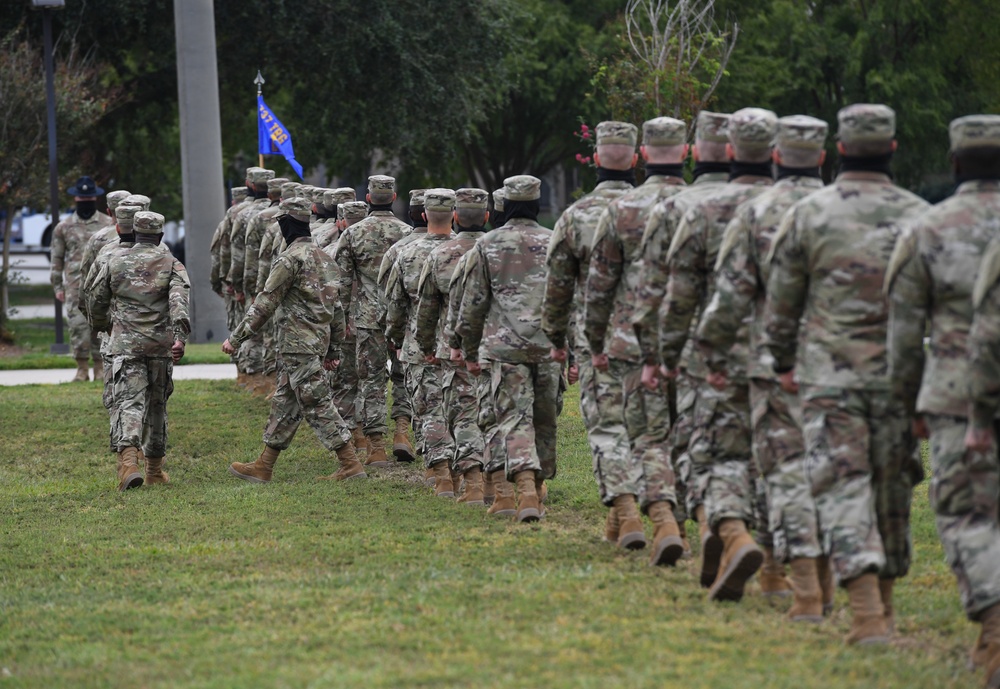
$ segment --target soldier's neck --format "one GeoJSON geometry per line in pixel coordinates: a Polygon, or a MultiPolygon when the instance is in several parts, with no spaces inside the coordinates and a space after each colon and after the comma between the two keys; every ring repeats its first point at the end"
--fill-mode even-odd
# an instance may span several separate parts
{"type": "Polygon", "coordinates": [[[427,234],[434,235],[451,235],[451,227],[450,222],[449,224],[437,225],[429,224],[426,228],[427,234]]]}

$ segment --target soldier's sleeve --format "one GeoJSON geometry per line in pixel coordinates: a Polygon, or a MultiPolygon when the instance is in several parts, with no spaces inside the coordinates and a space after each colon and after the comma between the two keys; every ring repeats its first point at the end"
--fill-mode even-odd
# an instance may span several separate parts
{"type": "Polygon", "coordinates": [[[652,210],[645,226],[640,251],[640,263],[638,267],[641,287],[638,294],[638,301],[633,319],[633,327],[638,340],[644,364],[651,365],[659,362],[658,339],[658,317],[664,296],[669,275],[666,268],[666,238],[670,235],[668,210],[664,203],[659,203],[652,210]]]}
{"type": "Polygon", "coordinates": [[[229,272],[229,280],[236,294],[244,294],[244,272],[246,256],[246,237],[247,223],[239,216],[234,223],[230,242],[231,246],[231,264],[229,272]]]}
{"type": "Polygon", "coordinates": [[[707,268],[705,264],[706,248],[704,242],[705,226],[707,222],[701,213],[691,212],[680,223],[668,253],[669,276],[665,298],[662,305],[659,324],[660,330],[661,360],[670,370],[678,366],[682,352],[690,333],[692,319],[704,296],[707,285],[707,268]]]}
{"type": "Polygon", "coordinates": [[[710,370],[720,372],[726,369],[726,354],[733,344],[744,320],[748,317],[761,286],[759,280],[759,273],[752,254],[751,235],[746,213],[740,211],[727,226],[715,268],[715,291],[712,299],[701,317],[696,333],[696,344],[710,370]]]}
{"type": "Polygon", "coordinates": [[[53,287],[53,291],[57,292],[64,289],[63,282],[63,274],[66,249],[65,238],[65,226],[61,221],[54,229],[50,246],[51,264],[50,280],[53,287]]]}
{"type": "Polygon", "coordinates": [[[566,347],[576,281],[579,269],[579,262],[573,250],[573,231],[569,213],[564,213],[557,222],[548,247],[547,260],[548,274],[543,306],[541,327],[555,348],[561,349],[566,347]]]}
{"type": "Polygon", "coordinates": [[[243,285],[250,298],[256,294],[256,286],[259,269],[259,253],[262,236],[263,222],[256,215],[248,226],[246,243],[243,276],[243,285]]]}
{"type": "Polygon", "coordinates": [[[230,336],[229,340],[232,345],[237,348],[245,341],[256,335],[270,318],[283,300],[295,278],[297,266],[283,254],[275,264],[265,285],[263,290],[248,309],[243,320],[236,328],[230,336]]]}
{"type": "Polygon", "coordinates": [[[100,272],[100,268],[95,256],[95,261],[92,262],[87,271],[81,273],[82,277],[80,284],[79,310],[89,320],[90,319],[89,312],[89,294],[95,283],[100,272]]]}
{"type": "Polygon", "coordinates": [[[275,234],[268,231],[263,239],[260,250],[258,254],[258,271],[255,289],[255,294],[259,294],[263,289],[269,276],[274,257],[275,245],[275,234]]]}
{"type": "Polygon", "coordinates": [[[902,234],[897,241],[886,276],[885,288],[888,292],[889,314],[887,343],[889,364],[889,377],[894,393],[906,406],[911,415],[916,414],[916,404],[922,379],[925,360],[923,341],[926,328],[928,308],[931,302],[931,287],[930,276],[919,250],[919,242],[916,232],[908,231],[902,234]]]}
{"type": "Polygon", "coordinates": [[[456,325],[456,334],[460,339],[465,361],[478,362],[478,353],[492,296],[490,282],[487,270],[487,261],[478,245],[470,252],[471,256],[466,266],[465,285],[456,325]]]}
{"type": "MultiPolygon", "coordinates": [[[[96,233],[87,240],[81,259],[81,290],[86,284],[86,279],[96,257],[97,249],[96,233]]],[[[80,303],[80,308],[83,312],[85,301],[81,296],[80,303]]]]}
{"type": "Polygon", "coordinates": [[[342,303],[338,300],[334,307],[333,318],[331,322],[330,339],[327,353],[325,358],[335,360],[341,359],[341,345],[346,338],[346,317],[342,303]]]}
{"type": "Polygon", "coordinates": [[[389,281],[391,272],[398,252],[391,246],[383,256],[377,278],[377,284],[383,296],[388,299],[389,287],[389,281]]]}
{"type": "Polygon", "coordinates": [[[110,319],[110,310],[112,299],[112,293],[110,283],[111,276],[108,261],[100,268],[92,287],[88,294],[89,302],[88,309],[89,320],[92,328],[99,331],[108,332],[111,326],[110,319]]]}
{"type": "Polygon", "coordinates": [[[224,283],[228,284],[228,276],[231,265],[231,243],[230,239],[232,230],[233,213],[227,211],[224,218],[219,240],[220,266],[220,277],[224,283]]]}
{"type": "Polygon", "coordinates": [[[771,262],[766,301],[763,316],[765,327],[765,343],[775,360],[773,367],[776,373],[781,374],[793,369],[795,365],[798,340],[799,322],[803,312],[809,283],[808,278],[806,248],[801,232],[797,225],[797,214],[794,208],[785,215],[773,241],[769,257],[771,262]]]}
{"type": "Polygon", "coordinates": [[[624,252],[622,242],[616,228],[617,219],[616,204],[612,203],[601,215],[596,229],[584,294],[584,332],[593,353],[598,354],[604,352],[604,343],[618,287],[623,272],[624,252]]]}
{"type": "Polygon", "coordinates": [[[354,265],[350,242],[351,232],[348,228],[340,235],[334,254],[334,260],[339,269],[334,280],[343,306],[346,312],[350,314],[352,290],[354,278],[354,265]]]}
{"type": "Polygon", "coordinates": [[[220,272],[220,237],[222,226],[222,222],[220,222],[217,227],[213,235],[210,247],[211,264],[210,273],[210,283],[212,291],[221,296],[223,294],[222,289],[223,285],[220,272]]]}
{"type": "Polygon", "coordinates": [[[416,313],[416,330],[415,337],[422,352],[426,355],[433,354],[436,348],[436,332],[441,310],[441,299],[438,291],[435,276],[436,262],[433,257],[424,264],[418,285],[418,292],[419,296],[416,313]]]}
{"type": "Polygon", "coordinates": [[[175,340],[186,343],[191,332],[190,317],[190,282],[185,266],[174,258],[169,288],[169,296],[168,301],[170,318],[175,340]]]}
{"type": "Polygon", "coordinates": [[[409,300],[402,277],[402,270],[397,259],[388,271],[388,276],[386,280],[386,329],[385,334],[388,341],[398,348],[402,344],[406,329],[409,300]]]}
{"type": "Polygon", "coordinates": [[[461,349],[461,339],[456,331],[458,318],[464,293],[466,273],[470,251],[460,259],[449,284],[447,318],[445,328],[445,337],[450,348],[461,349]]]}
{"type": "Polygon", "coordinates": [[[970,407],[969,412],[970,423],[976,428],[984,430],[992,428],[1000,403],[1000,242],[994,241],[988,248],[982,260],[973,293],[973,303],[976,311],[968,340],[970,407]]]}

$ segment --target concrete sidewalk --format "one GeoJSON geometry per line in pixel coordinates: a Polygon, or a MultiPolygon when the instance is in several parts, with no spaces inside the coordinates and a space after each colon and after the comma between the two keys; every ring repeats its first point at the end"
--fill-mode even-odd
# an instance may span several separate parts
{"type": "MultiPolygon", "coordinates": [[[[63,369],[39,369],[4,371],[0,371],[0,386],[28,385],[33,384],[61,384],[71,382],[76,372],[76,368],[65,368],[63,369]]],[[[237,372],[235,364],[195,364],[175,366],[173,370],[173,377],[174,381],[183,380],[213,380],[236,379],[237,372]]]]}
{"type": "MultiPolygon", "coordinates": [[[[11,320],[18,320],[51,318],[54,324],[55,314],[55,310],[54,303],[40,305],[24,305],[11,307],[11,320]]],[[[65,317],[65,306],[64,308],[64,319],[65,317]]]]}

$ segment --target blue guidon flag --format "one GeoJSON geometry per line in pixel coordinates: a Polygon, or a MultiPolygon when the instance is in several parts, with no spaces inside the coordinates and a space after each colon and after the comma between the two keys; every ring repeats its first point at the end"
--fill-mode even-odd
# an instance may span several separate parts
{"type": "Polygon", "coordinates": [[[295,159],[291,138],[289,132],[273,113],[264,101],[262,95],[258,95],[258,126],[259,154],[264,155],[283,155],[301,179],[303,178],[303,168],[295,159]]]}

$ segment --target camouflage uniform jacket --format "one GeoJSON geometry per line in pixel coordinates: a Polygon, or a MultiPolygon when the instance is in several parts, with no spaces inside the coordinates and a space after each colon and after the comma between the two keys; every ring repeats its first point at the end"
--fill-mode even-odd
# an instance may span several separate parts
{"type": "Polygon", "coordinates": [[[514,218],[502,227],[486,234],[469,253],[465,268],[465,287],[456,326],[456,334],[460,338],[465,360],[476,362],[482,350],[483,359],[514,363],[542,363],[550,361],[551,343],[541,329],[543,301],[547,276],[546,255],[552,231],[527,218],[514,218]]]}
{"type": "Polygon", "coordinates": [[[105,330],[111,325],[110,355],[169,357],[174,341],[186,342],[190,332],[189,311],[190,285],[185,267],[163,247],[151,244],[137,244],[127,249],[110,248],[107,262],[101,266],[90,294],[90,312],[94,329],[105,330]]]}
{"type": "Polygon", "coordinates": [[[230,343],[236,348],[258,333],[272,316],[276,318],[276,350],[281,353],[314,355],[327,359],[339,359],[339,345],[345,335],[344,314],[338,298],[338,291],[333,278],[334,266],[328,255],[318,248],[309,236],[294,240],[279,257],[262,291],[248,309],[245,317],[229,338],[230,343]]]}
{"type": "Polygon", "coordinates": [[[252,217],[247,224],[245,243],[245,253],[243,277],[243,286],[248,298],[252,298],[257,292],[257,282],[260,266],[260,249],[266,229],[272,222],[276,223],[275,216],[279,213],[278,201],[272,201],[271,205],[252,217]]]}
{"type": "Polygon", "coordinates": [[[449,286],[448,306],[444,331],[444,337],[449,348],[461,349],[461,339],[456,331],[459,315],[464,294],[467,272],[467,264],[472,254],[471,250],[459,258],[449,286]]]}
{"type": "Polygon", "coordinates": [[[70,217],[58,223],[53,232],[51,243],[51,268],[50,279],[55,293],[59,291],[72,292],[80,289],[82,281],[85,276],[81,274],[81,264],[87,244],[92,235],[102,228],[114,224],[110,217],[97,211],[89,219],[83,219],[74,212],[70,217]]]}
{"type": "Polygon", "coordinates": [[[416,339],[420,276],[431,252],[450,239],[449,235],[423,233],[418,240],[409,242],[397,255],[387,282],[387,301],[386,336],[388,341],[400,346],[399,357],[401,362],[418,364],[424,362],[422,351],[416,339]]]}
{"type": "Polygon", "coordinates": [[[877,391],[889,390],[887,348],[888,307],[882,290],[887,266],[902,225],[930,206],[917,196],[894,185],[886,174],[863,172],[844,172],[831,184],[794,204],[783,219],[771,246],[771,267],[765,307],[765,343],[774,358],[774,369],[778,374],[795,368],[798,380],[807,385],[877,391]],[[799,343],[800,320],[804,332],[799,343]]]}
{"type": "Polygon", "coordinates": [[[611,328],[607,351],[610,357],[618,360],[639,363],[642,359],[635,331],[632,325],[641,287],[641,270],[640,257],[641,243],[647,220],[653,207],[661,201],[684,190],[684,180],[678,177],[655,175],[647,178],[643,185],[627,192],[610,203],[599,220],[594,240],[584,296],[584,331],[592,353],[605,352],[605,340],[611,328]]]}
{"type": "MultiPolygon", "coordinates": [[[[335,282],[340,273],[340,267],[335,263],[334,257],[340,232],[339,228],[332,234],[332,238],[325,248],[321,249],[331,258],[331,266],[335,282]]],[[[346,339],[349,340],[354,337],[355,326],[348,312],[344,308],[344,313],[346,329],[346,339]]],[[[348,304],[356,298],[358,287],[357,282],[352,282],[351,292],[348,304]]],[[[344,300],[337,294],[342,304],[344,300]]]]}
{"type": "Polygon", "coordinates": [[[409,228],[389,211],[373,211],[365,218],[344,230],[338,242],[334,257],[341,271],[337,279],[337,286],[342,299],[351,294],[352,282],[360,283],[356,297],[350,305],[350,315],[357,328],[372,329],[382,329],[385,316],[384,298],[377,282],[380,267],[386,251],[402,237],[409,228]]]}
{"type": "Polygon", "coordinates": [[[252,218],[272,204],[271,200],[266,197],[256,198],[245,208],[237,214],[232,224],[230,239],[231,263],[227,276],[236,294],[243,294],[245,290],[244,281],[244,275],[246,256],[246,246],[247,228],[252,218]]]}
{"type": "Polygon", "coordinates": [[[979,181],[961,183],[954,195],[917,217],[898,241],[887,273],[885,286],[889,292],[889,376],[895,392],[911,412],[963,417],[968,413],[968,380],[967,337],[973,321],[973,287],[984,253],[992,240],[1000,238],[1000,181],[979,181]],[[923,342],[924,335],[929,333],[930,345],[925,349],[923,342]]]}
{"type": "Polygon", "coordinates": [[[232,255],[231,237],[234,224],[238,215],[254,201],[253,197],[248,197],[228,209],[219,229],[219,279],[225,284],[231,286],[229,275],[231,269],[232,255]]]}
{"type": "Polygon", "coordinates": [[[340,229],[333,218],[325,222],[310,227],[313,235],[314,240],[319,247],[325,250],[330,246],[335,244],[340,235],[340,229]]]}
{"type": "Polygon", "coordinates": [[[438,246],[434,247],[423,267],[418,286],[418,300],[415,337],[422,354],[434,354],[440,359],[447,360],[451,354],[445,332],[453,280],[459,262],[475,245],[476,241],[483,236],[482,232],[464,232],[438,246]]]}
{"type": "MultiPolygon", "coordinates": [[[[731,182],[704,196],[696,206],[688,210],[678,226],[667,255],[669,277],[660,325],[661,360],[669,369],[677,368],[693,328],[695,314],[704,310],[712,299],[715,288],[715,265],[726,229],[740,204],[766,191],[773,183],[772,178],[748,175],[743,183],[731,182]]],[[[733,381],[745,382],[748,359],[749,333],[744,329],[737,335],[735,347],[728,352],[728,374],[733,381]]],[[[708,373],[703,357],[689,348],[685,359],[685,368],[690,375],[705,379],[708,373]]]]}
{"type": "Polygon", "coordinates": [[[265,230],[258,255],[258,270],[256,288],[256,293],[260,293],[263,289],[271,270],[279,255],[286,247],[277,222],[273,220],[265,230]]]}
{"type": "Polygon", "coordinates": [[[412,228],[411,232],[405,235],[401,238],[387,250],[380,263],[377,281],[379,287],[382,295],[388,296],[389,278],[391,270],[396,261],[398,254],[411,242],[426,238],[428,234],[426,226],[412,228]]]}
{"type": "Polygon", "coordinates": [[[86,313],[86,297],[83,293],[87,285],[91,270],[98,255],[104,247],[109,244],[115,245],[119,243],[116,224],[112,224],[94,233],[87,243],[81,261],[80,283],[81,295],[79,307],[82,312],[86,313]]]}
{"type": "Polygon", "coordinates": [[[747,377],[767,380],[774,379],[771,354],[764,345],[763,312],[770,266],[765,259],[769,254],[772,240],[787,209],[797,201],[823,187],[822,179],[805,176],[792,176],[780,180],[771,188],[741,205],[726,229],[715,267],[715,293],[701,317],[696,333],[696,346],[703,356],[709,369],[716,372],[726,372],[728,365],[728,351],[742,335],[743,328],[749,320],[750,358],[747,369],[747,377]]]}
{"type": "Polygon", "coordinates": [[[1000,290],[997,286],[1000,282],[1000,240],[994,240],[984,254],[974,288],[973,296],[974,318],[967,342],[969,357],[969,374],[967,389],[971,398],[967,412],[972,426],[979,429],[993,429],[1000,404],[1000,290]]]}
{"type": "MultiPolygon", "coordinates": [[[[91,262],[90,269],[81,282],[80,293],[80,311],[91,321],[91,317],[89,311],[91,298],[94,288],[97,284],[100,273],[110,258],[112,253],[124,251],[132,247],[135,242],[124,242],[118,241],[104,243],[91,262]]],[[[170,253],[168,248],[164,245],[155,245],[165,253],[170,253]]]]}
{"type": "Polygon", "coordinates": [[[566,348],[568,339],[577,356],[589,355],[583,331],[583,299],[589,268],[591,250],[599,219],[609,203],[634,187],[630,183],[623,181],[603,181],[591,192],[578,200],[564,211],[555,225],[547,256],[548,275],[543,308],[542,329],[556,348],[566,348]]]}
{"type": "Polygon", "coordinates": [[[700,199],[718,188],[728,180],[728,174],[723,172],[702,174],[695,179],[692,185],[659,203],[651,210],[643,234],[640,251],[641,261],[639,268],[640,275],[637,301],[634,305],[633,329],[635,330],[642,356],[643,363],[652,365],[660,362],[659,339],[659,316],[669,276],[666,256],[677,226],[687,210],[697,204],[700,199]]]}

